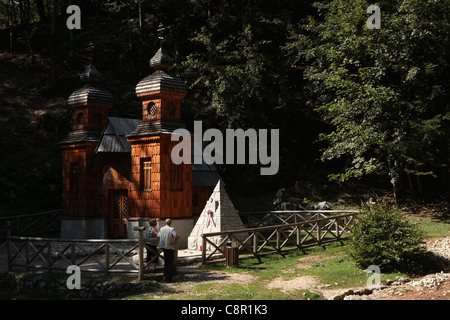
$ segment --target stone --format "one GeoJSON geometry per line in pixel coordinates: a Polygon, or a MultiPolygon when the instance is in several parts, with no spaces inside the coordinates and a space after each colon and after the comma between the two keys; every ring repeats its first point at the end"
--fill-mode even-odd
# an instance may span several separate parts
{"type": "MultiPolygon", "coordinates": [[[[223,183],[219,180],[216,186],[197,221],[188,238],[188,249],[195,250],[199,250],[202,245],[202,235],[205,233],[220,232],[232,230],[244,229],[246,228],[224,188],[223,183]]],[[[224,238],[220,236],[208,238],[211,240],[217,245],[221,243],[224,238]]],[[[209,244],[206,248],[202,248],[202,250],[209,250],[214,248],[209,244]]]]}
{"type": "Polygon", "coordinates": [[[402,283],[406,283],[411,281],[410,280],[409,278],[406,278],[402,276],[397,276],[396,278],[398,282],[402,283]]]}
{"type": "Polygon", "coordinates": [[[325,201],[321,202],[313,206],[313,209],[316,210],[331,210],[331,206],[325,201]]]}

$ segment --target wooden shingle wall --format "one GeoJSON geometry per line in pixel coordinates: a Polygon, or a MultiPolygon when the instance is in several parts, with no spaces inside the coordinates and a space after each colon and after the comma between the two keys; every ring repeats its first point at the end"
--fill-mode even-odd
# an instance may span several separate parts
{"type": "Polygon", "coordinates": [[[170,183],[170,156],[173,146],[179,142],[172,142],[169,134],[162,134],[156,136],[139,138],[131,140],[132,146],[131,162],[132,182],[129,196],[130,206],[132,209],[132,217],[178,218],[185,217],[192,217],[192,169],[190,164],[183,164],[182,177],[182,190],[171,190],[170,183]],[[151,180],[151,190],[143,190],[141,181],[142,177],[142,160],[151,158],[152,165],[151,180]]]}

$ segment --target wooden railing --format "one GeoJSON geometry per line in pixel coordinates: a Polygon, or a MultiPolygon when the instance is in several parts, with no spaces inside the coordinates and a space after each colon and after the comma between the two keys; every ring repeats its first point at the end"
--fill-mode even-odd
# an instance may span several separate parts
{"type": "Polygon", "coordinates": [[[238,244],[238,250],[247,253],[259,259],[261,254],[276,252],[280,253],[284,249],[299,249],[335,241],[341,240],[343,236],[350,232],[351,227],[355,221],[355,216],[360,212],[356,211],[346,211],[350,213],[326,217],[323,212],[318,212],[314,219],[293,223],[281,224],[277,225],[212,233],[206,233],[202,235],[202,264],[206,264],[206,262],[219,253],[225,256],[225,244],[229,241],[236,241],[238,244]]]}
{"type": "Polygon", "coordinates": [[[284,210],[278,211],[267,211],[245,212],[238,212],[241,219],[248,228],[255,228],[260,227],[294,223],[306,221],[316,219],[329,217],[333,215],[352,213],[359,212],[352,210],[284,210]]]}
{"type": "Polygon", "coordinates": [[[55,210],[31,214],[6,217],[0,218],[0,238],[11,236],[24,236],[45,235],[60,230],[62,209],[55,210]]]}
{"type": "MultiPolygon", "coordinates": [[[[92,272],[99,272],[108,275],[111,273],[138,273],[138,279],[142,280],[145,273],[151,272],[146,267],[157,258],[165,258],[161,254],[162,250],[154,251],[147,243],[158,245],[159,239],[145,239],[143,235],[144,231],[142,225],[136,228],[139,232],[139,239],[80,239],[76,240],[70,239],[64,239],[11,236],[7,238],[5,244],[7,251],[8,270],[11,271],[15,268],[27,271],[34,269],[41,269],[49,272],[55,270],[65,271],[69,266],[74,265],[79,266],[81,271],[92,272]],[[155,255],[152,261],[146,261],[145,256],[145,249],[154,253],[155,255]],[[132,257],[137,254],[139,258],[137,262],[134,262],[132,257]]],[[[177,252],[176,249],[175,258],[176,263],[177,252]]]]}

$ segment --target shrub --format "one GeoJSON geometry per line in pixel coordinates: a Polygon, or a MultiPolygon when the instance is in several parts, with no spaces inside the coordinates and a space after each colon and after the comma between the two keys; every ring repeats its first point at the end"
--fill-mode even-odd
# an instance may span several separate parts
{"type": "Polygon", "coordinates": [[[417,226],[413,224],[398,210],[384,203],[373,206],[361,213],[350,237],[349,252],[352,257],[358,265],[364,269],[371,265],[378,265],[383,272],[393,271],[412,272],[420,268],[426,251],[422,245],[423,239],[423,233],[417,226]]]}

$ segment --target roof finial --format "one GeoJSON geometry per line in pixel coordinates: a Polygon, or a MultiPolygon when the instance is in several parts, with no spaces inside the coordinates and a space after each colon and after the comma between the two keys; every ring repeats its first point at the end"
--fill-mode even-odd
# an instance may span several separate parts
{"type": "Polygon", "coordinates": [[[162,23],[160,23],[158,28],[157,31],[159,35],[158,36],[158,37],[160,41],[160,46],[162,49],[162,47],[164,40],[164,32],[165,28],[162,23]]]}
{"type": "Polygon", "coordinates": [[[91,83],[100,82],[102,78],[102,74],[98,71],[92,63],[93,63],[94,53],[94,46],[92,42],[92,40],[89,44],[89,64],[88,66],[83,72],[80,76],[80,79],[85,83],[91,83]]]}
{"type": "Polygon", "coordinates": [[[158,37],[160,41],[160,47],[156,54],[151,58],[150,62],[150,66],[155,69],[168,69],[173,65],[174,61],[174,59],[167,54],[163,48],[164,37],[164,33],[162,32],[166,29],[165,28],[161,22],[157,30],[158,34],[158,37]]]}
{"type": "Polygon", "coordinates": [[[89,44],[89,51],[90,49],[89,58],[90,64],[92,64],[94,56],[94,48],[95,48],[92,41],[89,44]]]}

